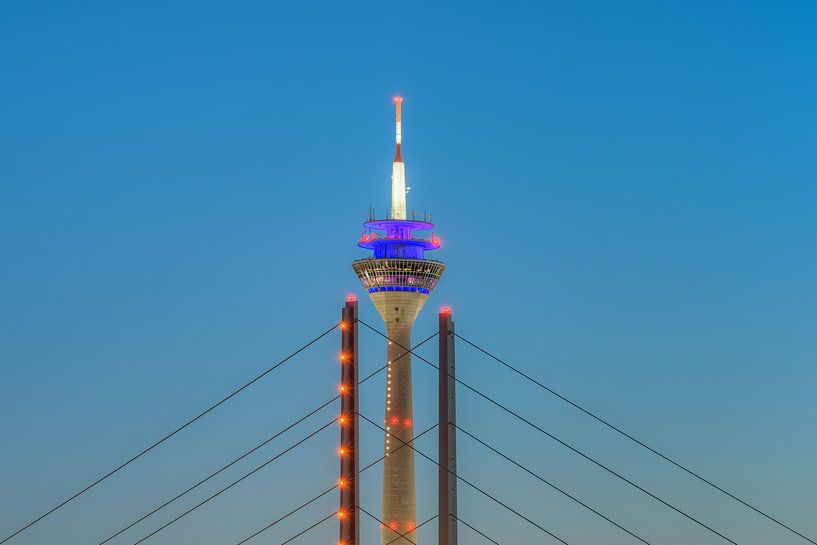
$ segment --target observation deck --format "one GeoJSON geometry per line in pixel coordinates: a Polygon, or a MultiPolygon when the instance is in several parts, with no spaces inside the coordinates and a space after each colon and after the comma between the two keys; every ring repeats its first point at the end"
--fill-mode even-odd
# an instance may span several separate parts
{"type": "Polygon", "coordinates": [[[370,219],[364,223],[365,229],[358,242],[358,246],[362,248],[372,250],[375,258],[397,258],[424,259],[424,252],[437,249],[441,246],[441,241],[433,232],[429,235],[421,234],[415,234],[416,231],[428,231],[433,229],[434,225],[428,221],[385,219],[370,219]]]}
{"type": "Polygon", "coordinates": [[[430,221],[411,219],[375,219],[370,217],[364,224],[365,229],[358,242],[359,247],[373,251],[374,256],[353,262],[353,267],[364,287],[370,293],[385,291],[398,291],[430,294],[445,269],[445,265],[438,261],[425,259],[424,252],[439,249],[442,241],[433,233],[429,234],[422,233],[433,230],[434,226],[430,221]]]}
{"type": "Polygon", "coordinates": [[[441,262],[433,260],[420,259],[364,258],[353,263],[353,267],[364,288],[370,293],[385,291],[394,291],[413,292],[428,294],[432,291],[445,269],[445,265],[441,262]]]}

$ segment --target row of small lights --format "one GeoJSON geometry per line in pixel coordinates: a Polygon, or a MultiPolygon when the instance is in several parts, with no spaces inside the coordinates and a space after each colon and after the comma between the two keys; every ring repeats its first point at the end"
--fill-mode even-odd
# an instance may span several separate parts
{"type": "MultiPolygon", "coordinates": [[[[346,395],[350,390],[349,386],[342,383],[338,386],[338,390],[341,395],[346,395]]],[[[337,420],[340,426],[345,426],[348,422],[346,415],[341,414],[337,420]]],[[[348,454],[347,448],[342,444],[338,449],[338,455],[342,457],[348,454]]],[[[338,357],[342,365],[348,362],[348,356],[342,352],[338,357]]],[[[337,510],[337,516],[339,520],[344,520],[346,516],[345,510],[337,510]]],[[[347,484],[345,480],[341,477],[337,483],[339,489],[345,488],[347,484]]],[[[393,521],[388,525],[391,530],[396,531],[398,527],[397,523],[393,521]]],[[[414,529],[414,524],[410,521],[407,525],[407,530],[410,531],[414,529]]],[[[343,331],[349,326],[345,322],[341,322],[340,326],[343,331]]],[[[337,545],[348,545],[343,541],[339,541],[337,545]]],[[[407,420],[407,426],[410,425],[410,420],[407,420]]],[[[387,362],[390,366],[391,361],[387,362]]],[[[390,428],[387,425],[387,430],[390,428]]],[[[386,456],[389,456],[387,451],[386,456]]],[[[381,523],[381,528],[384,526],[381,523]]],[[[387,442],[389,441],[387,436],[387,442]]]]}
{"type": "MultiPolygon", "coordinates": [[[[338,385],[338,391],[341,396],[348,395],[352,386],[342,383],[338,385]]],[[[341,444],[337,451],[339,457],[345,457],[348,453],[348,449],[345,445],[341,444]]],[[[342,413],[337,419],[338,425],[343,426],[348,423],[348,416],[342,413]]],[[[343,489],[348,485],[341,475],[337,483],[338,489],[343,489]]],[[[341,353],[338,357],[341,364],[347,363],[349,358],[347,354],[341,353]]],[[[347,514],[344,510],[339,509],[336,514],[339,520],[344,520],[347,514]]],[[[350,326],[344,320],[340,324],[340,329],[344,331],[350,326]]],[[[351,293],[347,298],[347,302],[353,302],[357,299],[351,293]]],[[[346,541],[340,540],[337,545],[347,545],[346,541]]]]}
{"type": "MultiPolygon", "coordinates": [[[[371,235],[367,234],[363,234],[361,237],[360,242],[367,242],[375,240],[416,240],[414,239],[405,239],[397,237],[379,237],[373,233],[371,235]]],[[[440,246],[441,242],[440,238],[432,234],[430,238],[431,243],[440,246]]]]}

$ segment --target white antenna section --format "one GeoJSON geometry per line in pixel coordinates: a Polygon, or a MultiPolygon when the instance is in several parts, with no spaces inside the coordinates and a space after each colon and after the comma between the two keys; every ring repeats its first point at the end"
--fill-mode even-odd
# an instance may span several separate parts
{"type": "Polygon", "coordinates": [[[392,168],[392,194],[391,219],[406,220],[406,193],[405,166],[401,154],[401,108],[403,97],[395,96],[394,100],[396,107],[396,153],[392,168]]]}

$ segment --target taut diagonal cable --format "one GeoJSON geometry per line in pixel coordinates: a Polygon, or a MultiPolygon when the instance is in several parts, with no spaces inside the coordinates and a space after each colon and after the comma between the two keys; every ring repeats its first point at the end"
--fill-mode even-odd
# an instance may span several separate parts
{"type": "MultiPolygon", "coordinates": [[[[282,521],[338,488],[339,486],[335,485],[309,500],[305,503],[287,513],[276,520],[255,532],[237,543],[237,545],[242,545],[246,543],[282,521]]],[[[383,460],[386,456],[383,456],[372,462],[359,471],[359,475],[373,467],[383,460]]],[[[419,434],[411,441],[415,441],[438,426],[434,424],[419,434]]],[[[405,445],[400,445],[392,451],[395,452],[405,445]]]]}
{"type": "MultiPolygon", "coordinates": [[[[536,430],[550,438],[626,483],[697,524],[723,539],[735,545],[739,544],[713,528],[640,486],[631,480],[605,465],[551,433],[468,384],[444,371],[441,371],[462,386],[536,430]]],[[[363,325],[383,337],[391,341],[401,348],[407,349],[383,333],[361,320],[357,321],[363,325]]],[[[417,358],[440,372],[440,367],[412,351],[417,358]]]]}
{"type": "Polygon", "coordinates": [[[143,537],[133,544],[138,545],[152,537],[189,514],[256,473],[281,457],[307,441],[325,429],[337,422],[336,417],[279,453],[218,491],[161,526],[143,537]]]}
{"type": "Polygon", "coordinates": [[[575,402],[500,358],[482,347],[458,334],[454,333],[456,337],[535,385],[565,402],[631,441],[711,487],[743,505],[753,511],[803,539],[817,545],[817,541],[807,536],[776,518],[763,511],[711,481],[672,458],[664,454],[595,413],[575,402]]]}
{"type": "MultiPolygon", "coordinates": [[[[328,489],[292,510],[256,532],[250,536],[237,543],[237,545],[242,545],[253,538],[284,520],[290,516],[312,504],[319,499],[334,491],[337,487],[337,485],[328,489]]],[[[333,514],[329,516],[335,515],[333,514]]]]}
{"type": "MultiPolygon", "coordinates": [[[[436,514],[429,518],[424,521],[420,523],[415,527],[413,531],[415,531],[429,523],[439,516],[436,514]]],[[[385,545],[391,545],[391,544],[405,536],[405,534],[403,534],[394,538],[386,543],[385,545]]],[[[383,524],[378,518],[372,517],[377,521],[383,524]]]]}
{"type": "MultiPolygon", "coordinates": [[[[336,395],[308,413],[287,426],[278,432],[236,458],[232,460],[222,467],[176,495],[140,517],[99,543],[99,545],[103,545],[143,521],[221,473],[264,446],[340,398],[340,395],[336,395]]],[[[363,384],[385,369],[388,365],[384,365],[359,381],[358,385],[363,384]]],[[[416,345],[415,349],[421,346],[437,335],[437,331],[416,345]]],[[[396,361],[410,353],[406,351],[393,360],[396,361]]]]}
{"type": "Polygon", "coordinates": [[[281,543],[280,545],[285,545],[293,541],[335,516],[338,512],[334,512],[313,524],[291,537],[281,543]]]}
{"type": "MultiPolygon", "coordinates": [[[[247,478],[253,475],[257,472],[282,456],[292,450],[335,422],[338,419],[334,419],[327,424],[316,430],[296,443],[269,460],[204,500],[198,504],[147,535],[133,545],[138,545],[152,536],[168,527],[232,487],[247,478]]],[[[382,366],[381,368],[373,372],[358,383],[360,385],[384,370],[387,366],[382,366]]],[[[434,333],[417,345],[420,346],[438,334],[434,333]]],[[[411,349],[403,349],[406,351],[398,357],[402,357],[411,352],[411,349]]]]}
{"type": "Polygon", "coordinates": [[[0,545],[3,544],[42,520],[107,479],[191,425],[224,403],[237,395],[298,354],[305,350],[337,328],[341,324],[337,323],[299,348],[231,393],[172,431],[150,445],[128,460],[108,472],[55,506],[0,541],[0,545]]]}
{"type": "Polygon", "coordinates": [[[651,545],[649,542],[598,511],[556,485],[552,483],[495,448],[467,431],[458,425],[454,424],[455,428],[485,447],[548,486],[605,520],[636,539],[647,545],[651,545]]]}
{"type": "Polygon", "coordinates": [[[358,510],[362,512],[371,518],[385,527],[390,529],[394,533],[398,536],[388,543],[399,540],[403,539],[414,545],[418,544],[406,536],[414,530],[403,533],[401,533],[396,530],[391,528],[378,518],[370,513],[362,507],[358,506],[358,510]]]}
{"type": "Polygon", "coordinates": [[[251,535],[237,543],[237,545],[242,545],[263,532],[271,528],[297,512],[305,508],[333,491],[337,488],[337,484],[297,507],[251,535]]]}
{"type": "Polygon", "coordinates": [[[463,524],[470,529],[489,541],[490,541],[496,545],[501,545],[497,541],[488,536],[484,533],[470,524],[455,515],[452,515],[457,521],[463,524]]]}
{"type": "Polygon", "coordinates": [[[271,442],[315,414],[335,401],[339,396],[336,397],[321,405],[304,416],[298,419],[268,438],[223,466],[217,470],[171,498],[144,515],[137,519],[102,541],[98,545],[103,545],[151,516],[200,486],[223,472],[237,463],[271,442]]]}
{"type": "Polygon", "coordinates": [[[570,545],[566,541],[516,510],[477,486],[446,467],[444,467],[435,460],[418,449],[392,434],[384,428],[364,415],[359,413],[359,416],[382,431],[410,448],[415,452],[433,463],[470,487],[484,495],[499,505],[510,511],[537,528],[565,545],[570,545]]]}

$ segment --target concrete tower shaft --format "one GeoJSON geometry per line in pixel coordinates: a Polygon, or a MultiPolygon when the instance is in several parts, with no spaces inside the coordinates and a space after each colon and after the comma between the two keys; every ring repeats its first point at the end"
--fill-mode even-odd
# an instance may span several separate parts
{"type": "MultiPolygon", "coordinates": [[[[385,414],[384,419],[387,433],[384,438],[383,485],[383,505],[382,520],[387,526],[382,533],[382,545],[389,543],[397,537],[397,533],[406,535],[411,542],[417,543],[416,534],[413,530],[416,523],[416,496],[414,451],[408,447],[399,448],[404,442],[410,443],[414,437],[411,354],[407,353],[412,344],[411,336],[414,321],[429,296],[418,292],[378,292],[369,294],[386,326],[387,336],[394,341],[388,343],[387,356],[385,414]]],[[[400,538],[392,545],[410,545],[410,541],[400,538]]]]}

